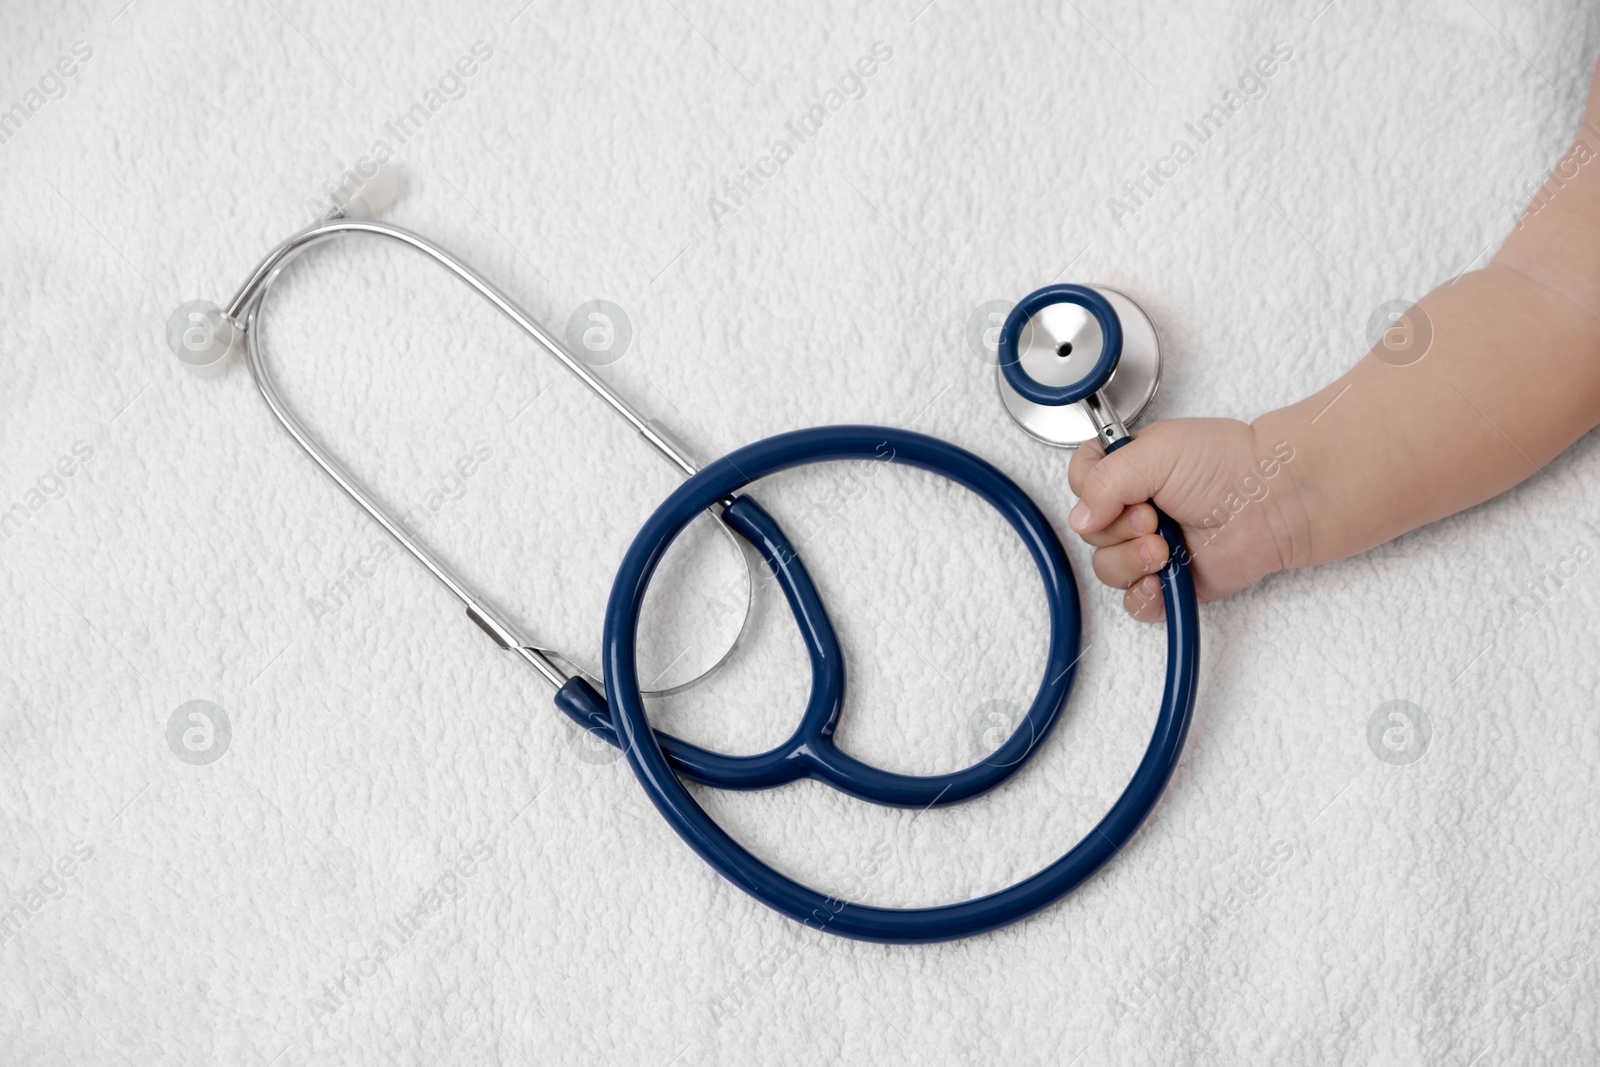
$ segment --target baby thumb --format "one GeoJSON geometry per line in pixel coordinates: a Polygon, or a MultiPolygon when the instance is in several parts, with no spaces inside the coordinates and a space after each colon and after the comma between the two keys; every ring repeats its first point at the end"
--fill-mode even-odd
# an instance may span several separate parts
{"type": "Polygon", "coordinates": [[[1080,534],[1097,532],[1115,520],[1126,506],[1151,499],[1165,483],[1177,461],[1177,451],[1164,444],[1157,434],[1140,436],[1110,453],[1088,458],[1087,467],[1078,479],[1080,500],[1068,517],[1069,526],[1080,534]]]}

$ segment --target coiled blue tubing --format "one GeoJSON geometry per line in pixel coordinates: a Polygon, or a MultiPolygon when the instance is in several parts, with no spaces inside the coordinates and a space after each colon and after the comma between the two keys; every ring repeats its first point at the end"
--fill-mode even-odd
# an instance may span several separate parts
{"type": "Polygon", "coordinates": [[[739,790],[765,789],[803,778],[819,779],[857,798],[889,806],[926,808],[966,801],[1004,783],[1037,751],[1060,716],[1070,691],[1081,646],[1081,619],[1077,587],[1061,542],[1043,512],[1009,477],[985,460],[939,439],[900,429],[843,424],[784,433],[742,447],[704,468],[669,495],[636,535],[618,571],[607,606],[604,633],[604,675],[611,706],[585,680],[573,679],[558,692],[555,704],[578,725],[622,749],[634,774],[668,824],[720,875],[776,911],[822,932],[873,942],[911,944],[960,939],[1006,926],[1046,908],[1084,882],[1124,847],[1153,809],[1181,754],[1195,699],[1199,649],[1198,611],[1187,551],[1177,525],[1162,514],[1158,530],[1171,547],[1171,562],[1159,573],[1168,622],[1166,689],[1152,739],[1128,786],[1095,828],[1063,856],[1036,874],[990,895],[934,907],[884,908],[838,899],[782,875],[740,845],[698,805],[683,781],[739,790]],[[892,461],[933,472],[964,486],[995,507],[1017,532],[1040,572],[1052,627],[1041,686],[1017,730],[986,760],[958,772],[931,776],[903,775],[862,763],[839,750],[832,741],[843,698],[846,673],[838,638],[802,561],[776,521],[751,498],[734,494],[757,479],[807,463],[850,461],[892,461]],[[674,539],[710,506],[733,497],[723,516],[732,528],[758,549],[786,597],[809,655],[813,676],[810,698],[792,737],[772,750],[752,756],[729,756],[650,728],[641,694],[635,648],[641,608],[650,581],[674,539]]]}

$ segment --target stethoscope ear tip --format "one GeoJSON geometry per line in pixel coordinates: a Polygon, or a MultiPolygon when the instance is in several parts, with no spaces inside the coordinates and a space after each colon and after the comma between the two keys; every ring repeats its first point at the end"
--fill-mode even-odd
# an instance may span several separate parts
{"type": "Polygon", "coordinates": [[[407,185],[399,168],[392,164],[377,164],[372,174],[358,177],[359,183],[352,192],[331,215],[366,220],[377,218],[384,214],[404,197],[407,185]]]}
{"type": "Polygon", "coordinates": [[[197,377],[212,378],[225,372],[234,352],[243,347],[242,333],[214,302],[207,300],[191,300],[182,304],[170,314],[166,324],[166,343],[182,367],[197,377]]]}
{"type": "MultiPolygon", "coordinates": [[[[225,372],[235,351],[243,348],[244,317],[237,323],[210,300],[190,300],[173,310],[166,323],[166,344],[182,366],[191,373],[202,378],[216,377],[225,372]]],[[[323,217],[322,221],[341,218],[371,220],[385,213],[404,196],[406,185],[402,172],[394,165],[385,163],[372,166],[369,172],[349,171],[334,198],[334,206],[323,217]]]]}

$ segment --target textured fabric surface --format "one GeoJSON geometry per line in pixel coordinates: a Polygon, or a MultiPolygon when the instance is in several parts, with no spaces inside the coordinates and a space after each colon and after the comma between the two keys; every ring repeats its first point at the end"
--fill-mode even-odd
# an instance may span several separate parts
{"type": "MultiPolygon", "coordinates": [[[[451,247],[561,336],[600,299],[625,310],[628,344],[600,373],[702,458],[793,427],[850,420],[908,426],[969,447],[1013,475],[1066,531],[1066,455],[1027,439],[1002,412],[981,346],[984,307],[1057,279],[1107,283],[1137,298],[1158,325],[1169,367],[1152,414],[1252,416],[1319,388],[1368,347],[1372,314],[1482,263],[1569,143],[1596,54],[1597,16],[1575,0],[1128,3],[646,4],[641,5],[108,2],[6,12],[0,106],[20,105],[0,147],[0,509],[0,1060],[8,1064],[669,1063],[1579,1063],[1600,1059],[1595,961],[1596,773],[1597,450],[1585,439],[1515,492],[1351,562],[1280,577],[1206,611],[1201,694],[1185,757],[1158,811],[1123,855],[1071,898],[1025,924],[959,944],[889,949],[805,932],[722,882],[670,834],[626,769],[555,715],[544,683],[495,646],[304,457],[269,417],[242,366],[199,380],[167,350],[167,318],[188,299],[226,300],[258,261],[381,144],[407,178],[392,218],[451,247]]],[[[264,330],[286,396],[318,434],[537,640],[594,664],[610,577],[635,529],[678,477],[560,367],[418,256],[352,240],[306,256],[280,283],[264,330]]],[[[799,541],[847,647],[851,689],[839,740],[863,759],[922,774],[972,763],[1031,694],[1046,647],[1038,583],[1011,532],[970,495],[914,471],[868,468],[792,471],[755,490],[799,541]]],[[[781,869],[842,896],[888,905],[931,904],[1001,888],[1064,853],[1104,812],[1139,760],[1159,701],[1163,638],[1085,581],[1087,651],[1065,720],[1024,773],[976,803],[924,813],[875,809],[811,784],[702,800],[740,839],[781,869]]],[[[697,740],[749,753],[786,737],[808,691],[803,651],[779,599],[764,587],[741,649],[715,681],[657,703],[656,721],[697,740]]],[[[689,541],[651,616],[652,655],[712,659],[735,627],[741,568],[720,539],[689,541]]]]}

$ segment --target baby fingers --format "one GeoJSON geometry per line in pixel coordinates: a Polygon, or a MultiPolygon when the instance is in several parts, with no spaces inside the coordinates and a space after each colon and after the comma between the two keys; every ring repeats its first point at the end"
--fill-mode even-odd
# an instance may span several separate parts
{"type": "Polygon", "coordinates": [[[1155,533],[1157,529],[1157,515],[1154,507],[1148,503],[1138,503],[1127,507],[1106,529],[1080,535],[1085,542],[1097,548],[1108,547],[1149,534],[1155,533]]]}
{"type": "Polygon", "coordinates": [[[1140,579],[1157,571],[1168,562],[1169,550],[1164,539],[1154,534],[1146,534],[1095,550],[1092,563],[1096,576],[1106,585],[1120,589],[1128,589],[1140,579]]]}
{"type": "Polygon", "coordinates": [[[1124,593],[1124,604],[1126,612],[1136,620],[1142,622],[1158,622],[1165,617],[1165,607],[1159,579],[1153,575],[1140,580],[1124,593]]]}

